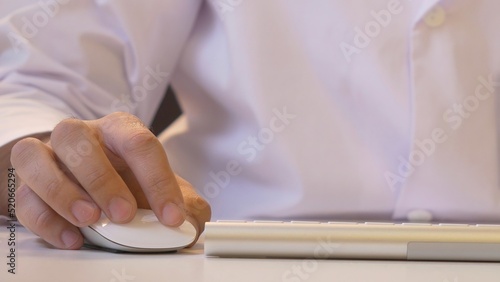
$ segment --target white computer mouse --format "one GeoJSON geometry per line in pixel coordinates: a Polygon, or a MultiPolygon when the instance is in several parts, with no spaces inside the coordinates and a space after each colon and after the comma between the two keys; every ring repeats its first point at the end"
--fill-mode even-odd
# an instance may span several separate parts
{"type": "Polygon", "coordinates": [[[196,229],[187,219],[183,224],[178,227],[167,227],[161,224],[152,210],[138,209],[134,218],[131,222],[124,224],[117,224],[110,221],[103,213],[97,222],[89,226],[80,228],[85,239],[88,244],[112,250],[128,252],[166,252],[178,250],[184,248],[194,242],[196,238],[196,229]]]}

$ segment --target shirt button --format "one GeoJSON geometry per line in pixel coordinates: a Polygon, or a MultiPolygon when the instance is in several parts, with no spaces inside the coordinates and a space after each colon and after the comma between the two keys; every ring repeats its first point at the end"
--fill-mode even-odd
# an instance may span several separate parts
{"type": "Polygon", "coordinates": [[[442,25],[445,22],[446,18],[446,13],[444,9],[440,6],[437,6],[428,12],[424,19],[425,22],[428,26],[433,27],[438,27],[442,25]]]}
{"type": "Polygon", "coordinates": [[[411,210],[407,215],[407,220],[410,222],[431,222],[433,218],[433,217],[432,213],[426,210],[411,210]]]}

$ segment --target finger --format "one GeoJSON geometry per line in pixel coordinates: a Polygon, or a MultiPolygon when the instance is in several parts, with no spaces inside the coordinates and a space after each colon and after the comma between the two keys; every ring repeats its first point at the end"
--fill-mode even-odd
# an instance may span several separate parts
{"type": "Polygon", "coordinates": [[[191,184],[180,176],[176,175],[177,182],[178,182],[184,198],[184,204],[187,216],[193,219],[196,225],[195,226],[199,235],[203,232],[206,222],[210,221],[211,217],[211,208],[207,201],[199,195],[191,184]]]}
{"type": "MultiPolygon", "coordinates": [[[[121,170],[119,170],[119,174],[125,182],[129,188],[135,199],[137,204],[137,207],[143,209],[151,209],[151,207],[145,194],[141,187],[130,168],[126,167],[128,168],[121,170]]],[[[113,161],[112,164],[114,165],[113,161]]]]}
{"type": "Polygon", "coordinates": [[[85,191],[75,183],[68,178],[59,168],[56,162],[54,153],[47,146],[37,139],[31,138],[27,138],[16,143],[11,152],[11,161],[21,179],[25,183],[46,203],[56,212],[74,225],[83,226],[90,224],[98,220],[100,216],[100,210],[85,191]]]}
{"type": "Polygon", "coordinates": [[[58,214],[52,209],[35,193],[26,185],[21,185],[17,190],[16,195],[16,199],[18,202],[18,207],[16,213],[19,221],[27,228],[50,244],[58,248],[65,249],[77,249],[81,247],[83,243],[83,238],[77,227],[74,226],[58,214]]]}
{"type": "Polygon", "coordinates": [[[137,208],[136,202],[132,194],[123,180],[112,165],[103,150],[100,138],[96,132],[83,121],[75,119],[68,119],[58,124],[52,133],[51,138],[51,143],[56,154],[90,196],[113,222],[122,223],[132,220],[137,208]]]}
{"type": "Polygon", "coordinates": [[[115,169],[126,184],[128,188],[134,197],[138,208],[145,209],[151,209],[147,199],[139,183],[127,163],[120,157],[114,153],[108,148],[105,146],[103,146],[104,153],[109,160],[111,164],[115,169]]]}
{"type": "Polygon", "coordinates": [[[196,229],[197,233],[197,237],[189,247],[193,246],[197,241],[199,237],[204,230],[206,222],[210,221],[211,217],[211,210],[210,206],[207,201],[202,198],[196,191],[191,184],[184,179],[177,175],[176,176],[178,182],[184,198],[185,207],[186,215],[186,219],[193,224],[196,229]]]}
{"type": "Polygon", "coordinates": [[[178,226],[184,221],[185,217],[183,206],[183,198],[175,177],[169,165],[166,154],[162,146],[158,140],[136,117],[123,113],[116,113],[107,117],[96,121],[96,125],[100,129],[104,142],[109,149],[124,159],[129,166],[144,192],[152,209],[163,224],[173,226],[178,226]]]}

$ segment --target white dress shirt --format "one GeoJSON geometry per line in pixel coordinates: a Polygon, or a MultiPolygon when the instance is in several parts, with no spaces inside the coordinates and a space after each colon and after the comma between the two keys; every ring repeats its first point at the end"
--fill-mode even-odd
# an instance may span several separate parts
{"type": "Polygon", "coordinates": [[[160,136],[175,171],[190,181],[212,205],[214,219],[239,219],[252,218],[405,220],[474,221],[500,221],[499,158],[499,103],[496,95],[500,80],[500,33],[499,0],[437,0],[416,1],[406,0],[149,0],[145,1],[117,0],[19,0],[0,8],[0,145],[24,135],[51,130],[63,117],[74,116],[84,119],[95,119],[118,110],[132,112],[147,123],[151,122],[167,85],[172,83],[185,114],[160,136]]]}

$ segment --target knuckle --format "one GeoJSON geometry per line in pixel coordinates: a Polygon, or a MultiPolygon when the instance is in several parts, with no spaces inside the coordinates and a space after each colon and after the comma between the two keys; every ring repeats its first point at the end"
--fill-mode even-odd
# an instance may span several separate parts
{"type": "Polygon", "coordinates": [[[138,119],[137,117],[127,112],[121,111],[116,111],[106,116],[106,118],[118,120],[126,119],[130,118],[134,118],[138,119]]]}
{"type": "MultiPolygon", "coordinates": [[[[43,185],[44,192],[43,190],[44,195],[45,193],[46,199],[52,200],[55,199],[58,199],[62,189],[60,188],[62,187],[60,179],[56,178],[51,178],[45,181],[47,182],[43,185]]],[[[37,182],[37,178],[34,178],[33,182],[37,182]]]]}
{"type": "Polygon", "coordinates": [[[21,169],[33,159],[37,155],[33,153],[39,148],[41,142],[37,139],[33,138],[24,138],[16,143],[11,150],[11,163],[17,168],[21,169]]]}
{"type": "Polygon", "coordinates": [[[192,213],[197,216],[202,216],[210,218],[211,216],[211,208],[209,204],[206,200],[199,196],[197,196],[192,200],[192,204],[193,210],[192,208],[192,213]]]}
{"type": "Polygon", "coordinates": [[[48,207],[41,208],[41,206],[34,201],[34,195],[35,193],[28,185],[24,184],[17,189],[16,194],[16,200],[19,204],[16,213],[17,220],[24,226],[31,231],[38,235],[45,233],[49,230],[54,229],[54,224],[56,215],[53,210],[48,207]]]}
{"type": "Polygon", "coordinates": [[[90,130],[88,126],[84,121],[73,118],[69,118],[60,122],[54,129],[51,134],[51,142],[55,147],[65,142],[69,141],[74,140],[81,136],[90,130]]]}
{"type": "Polygon", "coordinates": [[[147,151],[154,145],[159,141],[156,138],[148,129],[144,128],[139,128],[141,129],[136,129],[131,133],[129,138],[123,142],[123,147],[124,153],[128,153],[141,152],[147,151]]]}
{"type": "Polygon", "coordinates": [[[43,211],[39,213],[33,214],[33,218],[31,221],[36,230],[49,230],[50,228],[51,222],[53,222],[53,212],[48,209],[44,209],[43,211]]]}
{"type": "Polygon", "coordinates": [[[150,192],[151,192],[156,195],[163,195],[168,193],[168,187],[172,186],[172,181],[174,181],[167,178],[163,175],[155,174],[150,174],[148,178],[148,183],[150,188],[150,192]]]}
{"type": "Polygon", "coordinates": [[[107,119],[113,123],[116,123],[126,125],[131,125],[141,127],[145,127],[142,121],[136,116],[132,114],[125,112],[115,112],[105,117],[107,119]]]}
{"type": "MultiPolygon", "coordinates": [[[[142,132],[150,132],[146,125],[136,116],[126,112],[114,112],[98,120],[96,124],[100,129],[101,132],[105,132],[109,134],[113,134],[119,136],[120,139],[124,137],[129,138],[129,135],[134,135],[135,131],[142,132]]],[[[123,150],[123,143],[121,150],[123,150]]]]}
{"type": "Polygon", "coordinates": [[[28,207],[30,206],[28,200],[29,194],[33,192],[30,189],[26,184],[22,184],[16,191],[15,198],[16,196],[16,201],[18,204],[18,206],[16,210],[16,215],[21,222],[23,218],[25,217],[23,216],[26,212],[28,207]]]}
{"type": "Polygon", "coordinates": [[[86,177],[87,180],[88,178],[88,187],[84,187],[89,190],[91,190],[88,192],[92,192],[92,190],[99,189],[106,186],[107,182],[108,184],[110,180],[110,173],[105,169],[100,168],[96,168],[88,173],[86,177]]]}
{"type": "Polygon", "coordinates": [[[16,200],[18,204],[16,211],[16,217],[17,219],[22,225],[28,227],[26,228],[31,228],[30,219],[30,207],[29,202],[27,199],[30,192],[28,188],[23,189],[22,185],[16,192],[16,200]]]}

